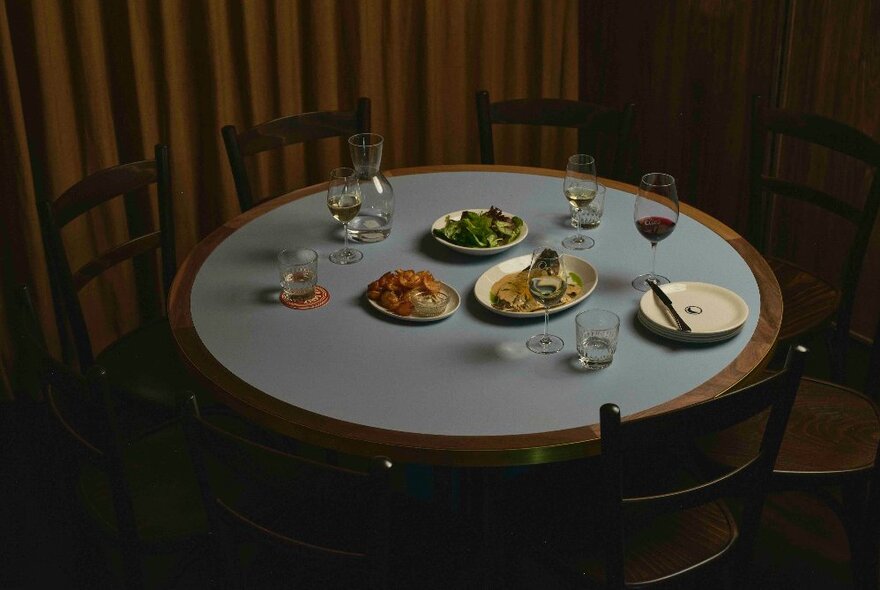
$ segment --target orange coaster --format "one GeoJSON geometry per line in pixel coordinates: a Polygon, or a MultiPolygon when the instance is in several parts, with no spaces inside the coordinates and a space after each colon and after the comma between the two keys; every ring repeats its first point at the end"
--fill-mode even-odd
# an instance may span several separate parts
{"type": "Polygon", "coordinates": [[[289,300],[282,291],[279,298],[282,304],[291,309],[304,310],[314,309],[324,305],[330,300],[330,293],[323,287],[318,284],[315,288],[315,293],[311,298],[298,301],[289,300]]]}

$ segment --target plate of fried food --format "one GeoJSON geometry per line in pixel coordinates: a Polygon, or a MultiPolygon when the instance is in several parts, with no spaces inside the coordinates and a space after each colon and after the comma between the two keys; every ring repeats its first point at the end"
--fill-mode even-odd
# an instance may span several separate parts
{"type": "Polygon", "coordinates": [[[386,273],[368,285],[366,293],[368,303],[381,313],[404,321],[427,322],[442,320],[452,315],[459,308],[461,300],[460,295],[454,287],[435,279],[431,272],[399,269],[386,273]]]}

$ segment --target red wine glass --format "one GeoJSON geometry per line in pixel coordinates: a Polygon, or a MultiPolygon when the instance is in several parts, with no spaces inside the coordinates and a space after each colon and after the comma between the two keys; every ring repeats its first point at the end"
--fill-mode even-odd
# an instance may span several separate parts
{"type": "Polygon", "coordinates": [[[650,290],[649,280],[656,281],[657,284],[665,284],[670,282],[668,278],[656,274],[656,252],[657,244],[671,234],[677,223],[679,215],[679,204],[675,180],[671,175],[664,173],[648,173],[643,176],[640,183],[634,209],[634,222],[641,235],[650,241],[652,250],[652,268],[650,273],[640,275],[631,282],[634,288],[642,292],[650,290]]]}

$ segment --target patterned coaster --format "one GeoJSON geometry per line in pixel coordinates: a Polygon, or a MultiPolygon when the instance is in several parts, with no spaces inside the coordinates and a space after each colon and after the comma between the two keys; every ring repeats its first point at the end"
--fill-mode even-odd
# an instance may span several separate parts
{"type": "Polygon", "coordinates": [[[330,299],[330,294],[323,286],[316,285],[315,290],[315,294],[311,297],[305,300],[295,301],[288,299],[282,291],[278,299],[288,308],[299,310],[306,310],[318,308],[326,304],[330,299]]]}

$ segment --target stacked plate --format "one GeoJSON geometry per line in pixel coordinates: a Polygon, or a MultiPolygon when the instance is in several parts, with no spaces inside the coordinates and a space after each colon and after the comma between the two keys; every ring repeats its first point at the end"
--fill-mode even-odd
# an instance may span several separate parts
{"type": "Polygon", "coordinates": [[[733,337],[741,330],[749,314],[748,305],[739,295],[725,288],[711,284],[695,282],[674,282],[659,287],[667,294],[676,310],[693,331],[689,332],[679,331],[668,310],[652,291],[646,292],[641,299],[638,312],[638,319],[644,326],[657,335],[677,341],[695,343],[707,343],[718,342],[733,337]]]}

